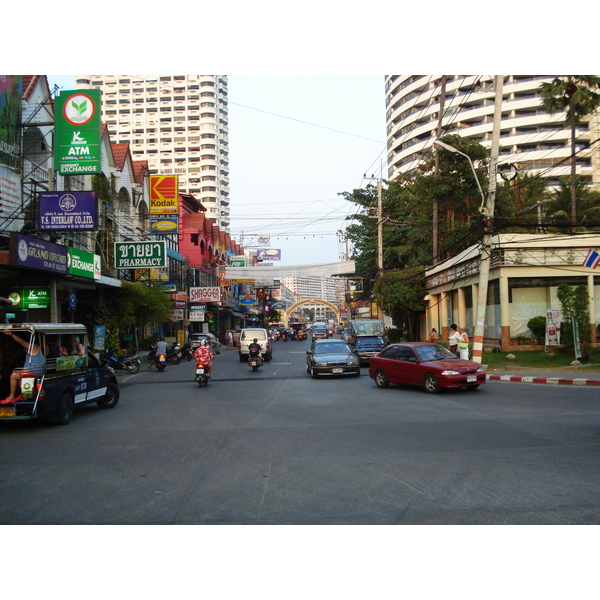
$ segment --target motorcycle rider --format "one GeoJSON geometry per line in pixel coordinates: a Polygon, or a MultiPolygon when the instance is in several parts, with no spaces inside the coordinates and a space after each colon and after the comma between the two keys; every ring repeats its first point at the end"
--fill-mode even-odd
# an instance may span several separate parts
{"type": "Polygon", "coordinates": [[[211,378],[212,368],[212,361],[214,354],[210,346],[210,342],[207,340],[201,340],[199,345],[196,349],[193,354],[197,364],[203,364],[206,371],[209,379],[211,378]]]}
{"type": "Polygon", "coordinates": [[[248,347],[249,355],[249,359],[256,356],[258,357],[261,363],[262,363],[263,359],[262,358],[262,350],[257,338],[254,338],[251,344],[250,343],[248,347]]]}
{"type": "Polygon", "coordinates": [[[162,354],[166,356],[167,348],[167,343],[162,336],[156,343],[153,349],[153,354],[150,366],[149,365],[148,369],[152,370],[153,365],[156,363],[156,359],[158,354],[162,354]]]}

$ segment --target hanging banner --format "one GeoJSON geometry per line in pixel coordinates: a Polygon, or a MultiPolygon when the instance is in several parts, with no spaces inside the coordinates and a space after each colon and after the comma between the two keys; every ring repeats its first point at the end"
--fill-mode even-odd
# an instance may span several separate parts
{"type": "Polygon", "coordinates": [[[153,175],[149,177],[150,181],[150,198],[149,213],[153,215],[166,214],[179,214],[178,201],[178,176],[174,175],[163,176],[159,175],[153,175]]]}
{"type": "Polygon", "coordinates": [[[100,115],[101,97],[100,89],[62,91],[55,99],[55,168],[58,174],[65,176],[69,175],[101,173],[101,119],[100,115]]]}
{"type": "Polygon", "coordinates": [[[16,75],[0,75],[0,164],[8,167],[15,168],[18,164],[20,153],[21,121],[22,99],[22,76],[16,75]]]}

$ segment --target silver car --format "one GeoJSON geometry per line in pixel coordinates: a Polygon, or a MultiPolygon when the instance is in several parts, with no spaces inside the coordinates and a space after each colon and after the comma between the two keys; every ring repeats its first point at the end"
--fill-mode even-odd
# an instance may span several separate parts
{"type": "Polygon", "coordinates": [[[189,337],[189,342],[193,351],[200,345],[200,340],[209,340],[211,348],[214,354],[219,354],[221,350],[221,344],[214,334],[210,333],[192,333],[189,337]]]}

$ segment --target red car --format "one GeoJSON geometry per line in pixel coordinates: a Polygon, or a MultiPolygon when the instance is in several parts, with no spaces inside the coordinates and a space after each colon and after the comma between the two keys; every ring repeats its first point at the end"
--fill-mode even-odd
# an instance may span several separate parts
{"type": "Polygon", "coordinates": [[[464,387],[470,389],[475,389],[487,381],[484,369],[480,364],[472,361],[460,359],[448,350],[434,343],[414,342],[390,345],[370,359],[369,375],[375,382],[378,387],[383,388],[393,383],[421,386],[429,393],[437,393],[440,389],[464,387]]]}

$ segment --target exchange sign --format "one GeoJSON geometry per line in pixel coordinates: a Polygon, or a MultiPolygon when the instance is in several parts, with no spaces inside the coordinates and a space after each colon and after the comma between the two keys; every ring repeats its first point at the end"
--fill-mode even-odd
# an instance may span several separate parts
{"type": "Polygon", "coordinates": [[[100,89],[62,91],[55,99],[55,168],[60,175],[91,174],[101,172],[101,120],[100,116],[101,96],[100,89]]]}

